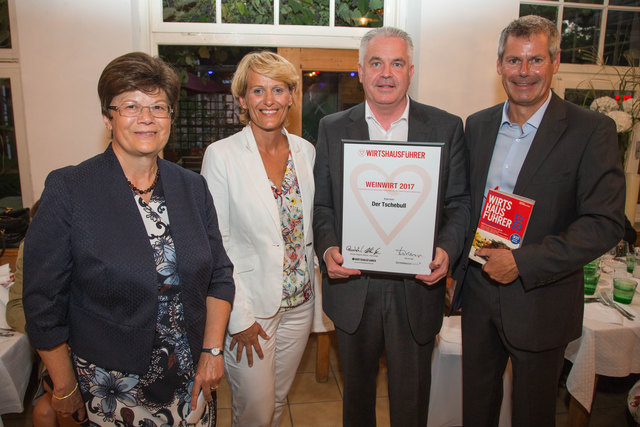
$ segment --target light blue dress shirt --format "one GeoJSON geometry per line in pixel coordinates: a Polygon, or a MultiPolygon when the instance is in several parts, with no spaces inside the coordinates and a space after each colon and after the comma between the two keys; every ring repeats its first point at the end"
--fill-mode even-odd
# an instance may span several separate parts
{"type": "Polygon", "coordinates": [[[539,126],[551,99],[551,90],[544,104],[527,120],[522,129],[519,124],[510,122],[508,115],[509,101],[505,102],[503,109],[501,123],[495,145],[484,191],[485,200],[489,189],[494,189],[498,187],[500,191],[512,193],[522,166],[530,148],[539,126]]]}

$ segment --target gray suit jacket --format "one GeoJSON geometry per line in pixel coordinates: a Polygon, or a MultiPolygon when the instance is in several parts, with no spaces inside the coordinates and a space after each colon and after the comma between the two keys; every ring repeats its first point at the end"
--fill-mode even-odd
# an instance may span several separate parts
{"type": "MultiPolygon", "coordinates": [[[[512,251],[521,276],[514,283],[500,287],[501,311],[505,336],[513,346],[525,350],[540,351],[561,346],[580,336],[583,312],[583,281],[582,266],[607,251],[622,238],[624,227],[624,179],[618,155],[615,123],[608,117],[567,102],[553,94],[516,182],[514,193],[536,200],[521,248],[512,251]]],[[[465,273],[470,262],[467,256],[483,204],[483,194],[504,104],[500,104],[470,116],[466,124],[465,138],[470,160],[471,220],[463,257],[453,275],[459,282],[454,297],[454,307],[459,307],[464,296],[463,287],[475,285],[465,273]]]]}
{"type": "MultiPolygon", "coordinates": [[[[447,252],[452,265],[461,253],[464,239],[469,220],[469,199],[467,177],[467,161],[464,148],[462,123],[461,119],[442,110],[410,100],[408,141],[444,142],[440,206],[436,244],[447,252]]],[[[342,226],[342,197],[343,187],[342,139],[369,140],[368,128],[365,118],[365,104],[361,103],[351,109],[325,117],[320,122],[314,174],[316,189],[314,204],[314,231],[316,252],[320,259],[322,271],[326,272],[326,267],[321,259],[326,249],[332,246],[341,246],[342,226]]],[[[369,281],[367,276],[346,280],[333,280],[323,274],[323,309],[339,328],[349,333],[356,331],[361,319],[369,281]]],[[[405,279],[404,283],[409,320],[414,338],[420,343],[429,342],[440,329],[443,311],[445,280],[431,287],[413,279],[405,279]]]]}

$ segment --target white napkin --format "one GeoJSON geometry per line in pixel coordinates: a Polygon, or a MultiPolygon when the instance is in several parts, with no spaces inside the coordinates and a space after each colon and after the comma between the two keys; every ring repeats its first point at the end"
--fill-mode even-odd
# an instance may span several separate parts
{"type": "Polygon", "coordinates": [[[8,302],[9,298],[9,290],[3,286],[0,286],[0,304],[4,304],[5,306],[8,302]]]}
{"type": "Polygon", "coordinates": [[[613,288],[613,278],[612,274],[602,272],[600,276],[600,278],[597,287],[598,292],[600,292],[604,290],[610,290],[610,292],[613,288]]]}
{"type": "Polygon", "coordinates": [[[13,284],[13,278],[11,275],[10,268],[9,264],[5,264],[0,267],[0,328],[8,328],[9,326],[6,321],[6,305],[9,299],[9,292],[8,290],[9,286],[13,284]]]}
{"type": "Polygon", "coordinates": [[[8,301],[9,297],[9,292],[7,288],[0,286],[0,328],[10,328],[6,321],[6,305],[8,301]]]}
{"type": "Polygon", "coordinates": [[[0,268],[0,286],[3,286],[7,288],[12,284],[13,284],[13,278],[10,270],[10,266],[7,262],[7,264],[1,265],[0,268]]]}
{"type": "Polygon", "coordinates": [[[593,302],[591,303],[585,304],[584,317],[585,319],[589,319],[607,323],[622,325],[623,323],[623,316],[617,311],[613,308],[605,306],[598,302],[593,302]]]}

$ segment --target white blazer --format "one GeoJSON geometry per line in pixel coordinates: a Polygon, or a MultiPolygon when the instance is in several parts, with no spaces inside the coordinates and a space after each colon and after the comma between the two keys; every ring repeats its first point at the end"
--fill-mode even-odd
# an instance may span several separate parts
{"type": "MultiPolygon", "coordinates": [[[[203,161],[202,171],[212,195],[218,216],[220,230],[226,251],[234,266],[234,278],[236,286],[236,293],[228,327],[229,334],[239,333],[251,326],[257,318],[269,318],[276,314],[280,307],[282,298],[284,249],[279,211],[251,127],[247,125],[243,130],[229,137],[211,144],[206,150],[203,161]]],[[[314,190],[313,168],[315,157],[315,149],[311,143],[282,129],[288,141],[301,193],[303,205],[303,231],[308,274],[313,286],[314,277],[313,234],[312,226],[314,190]]]]}

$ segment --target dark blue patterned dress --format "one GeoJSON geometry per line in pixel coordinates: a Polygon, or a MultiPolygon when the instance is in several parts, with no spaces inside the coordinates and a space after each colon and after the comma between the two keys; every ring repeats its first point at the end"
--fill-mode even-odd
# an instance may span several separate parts
{"type": "MultiPolygon", "coordinates": [[[[171,235],[168,213],[160,184],[147,204],[138,194],[134,196],[144,222],[154,254],[158,281],[158,309],[156,332],[150,365],[146,374],[142,376],[115,371],[108,371],[75,355],[73,359],[79,383],[87,407],[91,425],[102,425],[109,423],[120,426],[187,426],[185,419],[190,412],[191,394],[195,370],[187,336],[174,245],[171,235]]],[[[204,413],[197,425],[215,426],[215,400],[204,413]]]]}

